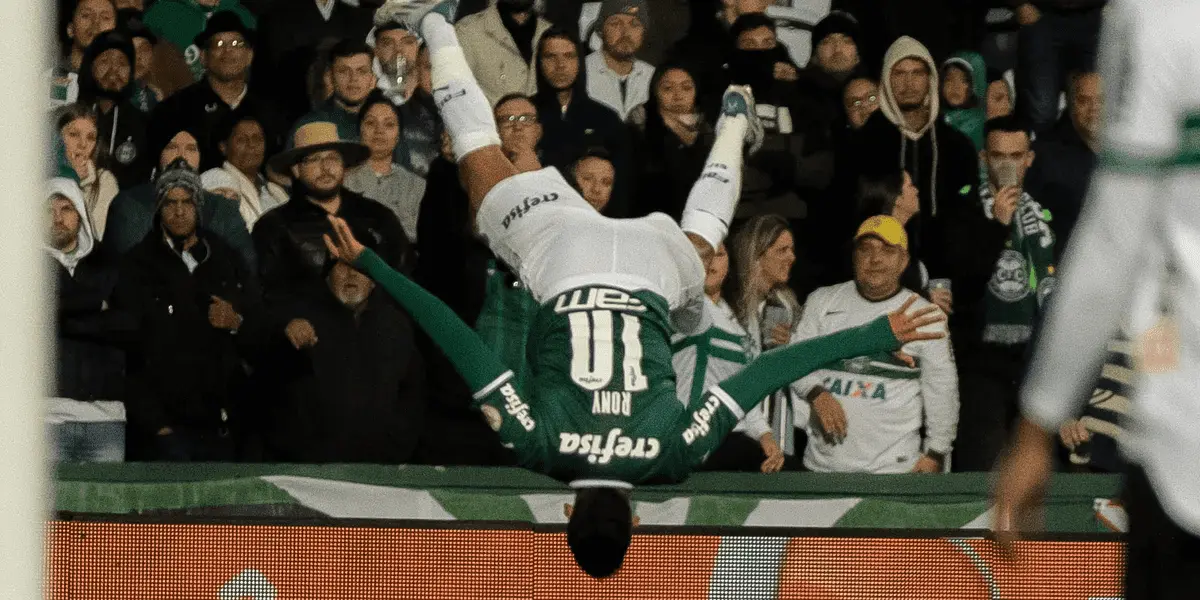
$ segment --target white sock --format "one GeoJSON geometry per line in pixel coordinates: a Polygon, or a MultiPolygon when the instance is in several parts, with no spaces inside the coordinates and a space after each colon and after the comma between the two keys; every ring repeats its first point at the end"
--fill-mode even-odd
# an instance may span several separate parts
{"type": "Polygon", "coordinates": [[[500,142],[491,106],[478,84],[467,63],[453,27],[439,14],[431,13],[421,21],[421,33],[430,49],[431,75],[434,99],[451,139],[454,153],[458,161],[472,152],[488,146],[499,146],[500,142]]]}
{"type": "Polygon", "coordinates": [[[714,250],[722,243],[727,235],[740,195],[742,180],[743,153],[746,132],[749,126],[747,118],[741,115],[731,118],[725,117],[719,122],[713,146],[701,175],[690,191],[681,221],[681,228],[686,232],[694,233],[709,242],[714,250]]]}

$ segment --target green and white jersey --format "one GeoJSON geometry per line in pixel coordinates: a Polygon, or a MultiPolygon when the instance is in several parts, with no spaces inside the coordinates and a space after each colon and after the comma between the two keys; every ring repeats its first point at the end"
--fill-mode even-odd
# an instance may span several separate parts
{"type": "Polygon", "coordinates": [[[1144,282],[1153,256],[1161,252],[1171,275],[1158,300],[1167,316],[1155,327],[1134,332],[1135,346],[1144,349],[1124,444],[1127,455],[1144,467],[1168,516],[1192,533],[1200,536],[1200,480],[1194,468],[1200,461],[1200,397],[1196,392],[1200,377],[1200,84],[1200,3],[1193,0],[1111,0],[1108,5],[1100,46],[1100,72],[1106,86],[1099,165],[1091,184],[1088,202],[1067,252],[1059,282],[1023,392],[1023,410],[1027,417],[1048,431],[1056,431],[1063,421],[1077,417],[1090,393],[1098,367],[1103,362],[1110,337],[1131,313],[1131,301],[1144,282]]]}

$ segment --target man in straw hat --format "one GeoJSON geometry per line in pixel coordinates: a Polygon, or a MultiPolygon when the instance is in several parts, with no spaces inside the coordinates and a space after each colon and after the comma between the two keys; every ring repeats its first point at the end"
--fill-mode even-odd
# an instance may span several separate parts
{"type": "Polygon", "coordinates": [[[726,234],[737,203],[744,147],[762,139],[751,95],[744,87],[727,90],[710,160],[689,197],[681,226],[662,213],[639,219],[611,219],[600,214],[553,169],[541,169],[531,152],[504,153],[488,101],[471,73],[451,24],[458,0],[393,0],[412,30],[418,28],[430,48],[435,99],[452,140],[478,230],[495,253],[515,269],[541,306],[530,337],[529,355],[534,375],[532,389],[517,389],[512,373],[450,308],[384,264],[372,251],[363,249],[345,223],[332,216],[336,235],[325,241],[333,254],[366,272],[403,305],[445,354],[475,392],[475,404],[492,428],[515,449],[521,464],[571,482],[577,497],[569,512],[568,543],[580,567],[594,578],[615,574],[630,544],[634,521],[630,499],[632,483],[683,479],[763,397],[830,360],[898,348],[900,343],[942,335],[918,333],[916,328],[939,320],[919,311],[906,315],[910,302],[893,314],[860,328],[763,355],[757,363],[684,406],[676,397],[670,337],[676,330],[688,336],[702,329],[704,269],[726,234]]]}
{"type": "Polygon", "coordinates": [[[316,340],[316,333],[296,322],[295,306],[315,293],[325,293],[323,271],[327,255],[321,236],[331,231],[327,216],[336,215],[347,221],[358,235],[370,237],[369,243],[390,266],[406,271],[410,245],[399,222],[391,209],[342,187],[346,170],[363,162],[370,152],[365,145],[340,139],[335,123],[316,121],[299,126],[289,143],[289,149],[273,157],[269,162],[270,168],[293,179],[289,202],[265,213],[256,223],[252,235],[259,258],[259,271],[264,291],[264,300],[281,327],[286,327],[288,338],[298,347],[312,345],[316,340]]]}

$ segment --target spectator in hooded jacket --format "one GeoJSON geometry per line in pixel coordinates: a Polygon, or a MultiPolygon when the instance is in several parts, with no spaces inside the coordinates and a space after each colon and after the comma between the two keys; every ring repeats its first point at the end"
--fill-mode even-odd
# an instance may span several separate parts
{"type": "MultiPolygon", "coordinates": [[[[252,230],[255,223],[264,213],[286,202],[288,198],[288,191],[282,186],[268,179],[264,171],[267,148],[266,133],[260,115],[236,109],[216,129],[213,136],[217,140],[217,147],[224,159],[222,165],[204,172],[201,179],[225,176],[229,187],[235,191],[239,212],[248,229],[252,230]]],[[[206,180],[205,189],[210,189],[206,180]]]]}
{"type": "Polygon", "coordinates": [[[59,109],[56,121],[57,141],[61,143],[66,165],[81,189],[86,210],[80,213],[88,218],[92,233],[97,241],[103,238],[109,207],[119,191],[118,183],[112,173],[96,164],[98,150],[96,116],[90,108],[79,104],[72,104],[59,109]]]}
{"type": "Polygon", "coordinates": [[[128,37],[115,31],[109,31],[98,36],[85,51],[79,77],[79,103],[92,107],[96,111],[100,153],[99,163],[113,172],[122,188],[132,187],[144,182],[149,176],[152,164],[147,156],[147,125],[145,115],[131,103],[135,57],[133,44],[128,37]]]}
{"type": "Polygon", "coordinates": [[[691,188],[700,175],[713,141],[712,127],[696,104],[697,88],[694,78],[684,63],[667,63],[658,68],[651,84],[651,96],[645,107],[645,122],[634,146],[638,171],[636,204],[631,211],[631,216],[641,216],[654,212],[663,212],[676,220],[680,219],[691,188]]]}
{"type": "Polygon", "coordinates": [[[632,179],[628,131],[617,114],[609,108],[592,99],[587,93],[587,82],[579,43],[561,30],[551,29],[542,36],[537,48],[538,92],[534,99],[543,133],[541,147],[547,165],[564,170],[589,148],[599,147],[609,152],[616,171],[616,181],[609,216],[620,217],[626,215],[632,179]]]}
{"type": "Polygon", "coordinates": [[[542,38],[552,24],[538,14],[534,0],[496,0],[486,9],[479,13],[462,18],[455,26],[466,60],[490,103],[495,104],[500,98],[513,93],[532,95],[541,89],[535,58],[542,38]]]}
{"type": "MultiPolygon", "coordinates": [[[[153,223],[158,207],[153,183],[148,182],[131,188],[125,188],[114,199],[109,211],[106,227],[106,251],[113,257],[119,257],[134,247],[154,228],[153,223]]],[[[207,194],[203,202],[197,203],[207,230],[235,249],[248,267],[256,264],[254,249],[245,223],[238,211],[237,203],[215,195],[207,194]]],[[[156,128],[152,133],[151,148],[158,160],[157,169],[160,172],[177,159],[182,158],[195,170],[201,163],[201,152],[197,135],[184,128],[156,128]]]]}
{"type": "Polygon", "coordinates": [[[203,30],[194,37],[204,71],[203,78],[169,97],[153,112],[152,127],[185,128],[200,135],[202,161],[201,172],[221,165],[222,155],[218,147],[221,140],[215,133],[234,110],[248,111],[257,114],[264,129],[268,151],[273,152],[279,149],[284,125],[275,118],[276,109],[265,96],[260,85],[250,83],[250,68],[256,52],[255,32],[234,12],[223,11],[214,13],[203,30]]]}
{"type": "Polygon", "coordinates": [[[66,42],[66,49],[51,73],[51,105],[56,106],[77,101],[79,92],[78,75],[81,69],[85,51],[100,34],[113,30],[116,26],[116,12],[111,0],[75,0],[69,10],[64,10],[64,14],[68,15],[64,30],[59,30],[66,42]]]}
{"type": "Polygon", "coordinates": [[[654,66],[635,57],[644,42],[649,16],[646,0],[607,0],[601,3],[598,24],[602,45],[601,49],[588,55],[585,61],[587,76],[587,89],[591,98],[615,111],[623,121],[629,121],[634,112],[649,100],[651,79],[654,75],[654,66]]]}
{"type": "Polygon", "coordinates": [[[48,421],[52,428],[55,459],[64,462],[118,462],[123,461],[125,449],[125,353],[120,343],[132,332],[132,323],[117,311],[108,310],[108,301],[116,281],[116,271],[99,259],[98,241],[92,232],[81,190],[72,179],[56,178],[49,181],[49,205],[51,225],[47,242],[47,253],[53,258],[56,275],[56,329],[54,390],[50,399],[48,421]]]}
{"type": "Polygon", "coordinates": [[[266,345],[262,376],[269,393],[265,436],[267,460],[278,462],[403,464],[411,461],[424,425],[426,402],[423,389],[423,365],[410,318],[365,275],[346,263],[330,259],[326,267],[325,284],[299,306],[296,315],[319,336],[313,344],[297,347],[279,330],[266,345]]]}
{"type": "Polygon", "coordinates": [[[209,21],[219,12],[228,12],[237,17],[245,28],[252,30],[256,27],[257,22],[254,16],[236,0],[160,0],[150,7],[145,16],[146,25],[163,40],[173,45],[183,53],[195,80],[199,80],[204,76],[206,68],[201,55],[204,46],[195,39],[206,29],[209,21]]]}
{"type": "Polygon", "coordinates": [[[945,122],[968,137],[979,151],[983,149],[983,131],[986,118],[986,67],[981,55],[974,52],[959,52],[943,63],[941,77],[941,99],[944,103],[943,116],[945,122]]]}
{"type": "MultiPolygon", "coordinates": [[[[881,85],[880,108],[860,130],[850,135],[839,150],[833,191],[817,222],[824,226],[815,234],[837,238],[829,242],[838,246],[851,238],[854,232],[853,202],[855,186],[864,173],[879,173],[898,166],[909,172],[920,192],[921,209],[912,226],[921,255],[913,257],[923,262],[930,271],[931,299],[950,314],[959,301],[955,279],[985,276],[992,269],[988,259],[971,252],[977,230],[988,228],[979,203],[980,161],[969,139],[939,118],[940,94],[937,66],[923,45],[911,38],[901,37],[887,51],[881,85]]],[[[983,299],[973,290],[964,292],[963,300],[977,302],[983,299]]]]}
{"type": "Polygon", "coordinates": [[[246,318],[255,312],[259,296],[251,272],[235,250],[205,228],[202,205],[206,200],[198,175],[185,158],[177,159],[162,170],[155,183],[156,209],[153,228],[122,260],[113,306],[132,312],[137,322],[138,337],[130,357],[127,401],[131,452],[138,459],[177,461],[232,461],[236,447],[232,436],[238,410],[234,398],[243,376],[237,334],[246,318]]]}

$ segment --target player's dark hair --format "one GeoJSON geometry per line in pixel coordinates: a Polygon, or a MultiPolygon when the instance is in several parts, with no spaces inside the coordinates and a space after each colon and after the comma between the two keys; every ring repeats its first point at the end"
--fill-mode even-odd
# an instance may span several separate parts
{"type": "Polygon", "coordinates": [[[632,508],[627,494],[622,490],[610,488],[587,488],[577,490],[574,507],[567,528],[567,542],[577,564],[584,572],[595,578],[604,578],[613,575],[622,565],[632,537],[632,508]]]}

